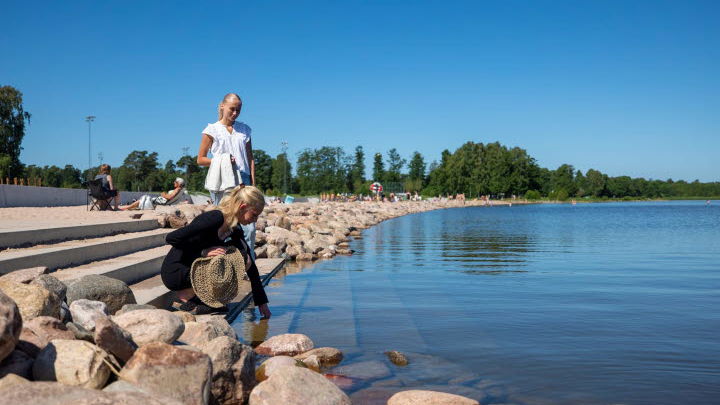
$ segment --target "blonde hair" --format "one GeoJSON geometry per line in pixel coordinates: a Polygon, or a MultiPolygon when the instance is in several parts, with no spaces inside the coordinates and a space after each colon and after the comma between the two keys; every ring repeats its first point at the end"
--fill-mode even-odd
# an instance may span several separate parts
{"type": "Polygon", "coordinates": [[[241,184],[225,195],[220,202],[219,207],[220,211],[222,212],[226,223],[230,228],[234,228],[238,222],[236,215],[238,209],[241,204],[246,204],[254,208],[259,212],[263,211],[265,204],[264,194],[257,188],[253,186],[248,186],[241,184]]]}
{"type": "Polygon", "coordinates": [[[241,106],[242,104],[242,100],[238,94],[234,93],[229,93],[225,95],[223,99],[218,105],[217,112],[218,110],[218,121],[222,120],[223,115],[221,107],[224,104],[228,101],[233,98],[237,98],[240,102],[241,106]]]}
{"type": "Polygon", "coordinates": [[[99,173],[102,174],[109,174],[111,170],[111,169],[110,165],[106,164],[102,164],[99,169],[99,173]]]}

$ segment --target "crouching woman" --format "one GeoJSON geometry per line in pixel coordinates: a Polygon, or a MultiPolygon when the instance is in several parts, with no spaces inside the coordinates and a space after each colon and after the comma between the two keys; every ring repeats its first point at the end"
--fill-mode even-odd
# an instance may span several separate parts
{"type": "Polygon", "coordinates": [[[264,318],[269,318],[271,313],[267,305],[268,301],[256,266],[244,237],[242,229],[238,224],[246,225],[255,222],[263,210],[265,204],[264,195],[256,187],[241,185],[236,187],[222,199],[218,209],[206,212],[198,216],[189,224],[168,234],[166,240],[172,247],[164,260],[161,270],[161,277],[166,287],[175,292],[182,303],[181,308],[193,312],[209,305],[201,300],[193,289],[191,279],[191,269],[195,260],[199,258],[223,255],[234,246],[241,252],[245,262],[245,269],[251,285],[254,302],[264,318]]]}

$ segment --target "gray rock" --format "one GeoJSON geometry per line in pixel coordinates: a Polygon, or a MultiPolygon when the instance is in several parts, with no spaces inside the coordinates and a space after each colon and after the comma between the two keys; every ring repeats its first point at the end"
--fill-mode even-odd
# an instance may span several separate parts
{"type": "Polygon", "coordinates": [[[307,368],[307,366],[301,361],[292,357],[280,355],[278,356],[271,357],[264,361],[256,370],[255,375],[258,382],[264,381],[273,375],[273,373],[283,367],[289,366],[307,368]]]}
{"type": "Polygon", "coordinates": [[[18,307],[14,301],[7,295],[0,291],[0,362],[12,353],[19,340],[22,329],[22,318],[18,307]]]}
{"type": "Polygon", "coordinates": [[[72,318],[68,304],[66,302],[62,301],[60,306],[59,317],[59,318],[63,323],[72,322],[72,318]]]}
{"type": "Polygon", "coordinates": [[[86,329],[80,325],[72,322],[69,322],[65,324],[69,331],[73,332],[75,339],[87,341],[94,344],[94,334],[86,329]]]}
{"type": "Polygon", "coordinates": [[[70,311],[72,316],[73,322],[80,325],[85,329],[89,331],[93,331],[97,320],[103,318],[107,318],[108,310],[106,305],[104,302],[85,299],[76,299],[70,305],[70,311]]]}
{"type": "Polygon", "coordinates": [[[104,360],[110,361],[109,356],[106,352],[89,342],[77,340],[65,340],[57,339],[50,342],[38,355],[33,366],[33,375],[36,381],[57,381],[64,384],[87,388],[98,389],[104,386],[110,374],[110,369],[104,360]]]}
{"type": "Polygon", "coordinates": [[[179,346],[174,346],[163,343],[156,342],[140,347],[120,372],[120,378],[136,386],[149,393],[173,398],[185,404],[191,405],[209,404],[210,390],[212,374],[212,365],[209,357],[203,353],[184,349],[179,346]]]}
{"type": "Polygon", "coordinates": [[[215,326],[222,335],[227,336],[233,339],[237,339],[237,335],[235,331],[229,323],[228,323],[223,315],[199,315],[195,317],[197,322],[205,323],[209,323],[215,326]]]}
{"type": "Polygon", "coordinates": [[[275,356],[280,355],[293,356],[307,351],[313,349],[314,345],[312,341],[308,336],[301,334],[281,334],[270,338],[255,348],[255,352],[262,355],[275,356]]]}
{"type": "Polygon", "coordinates": [[[38,285],[23,284],[10,281],[0,281],[0,289],[16,303],[23,320],[27,321],[38,316],[48,316],[59,317],[60,301],[59,297],[38,285]]]}
{"type": "Polygon", "coordinates": [[[123,330],[116,324],[108,318],[101,318],[96,321],[94,339],[97,346],[116,357],[123,363],[127,362],[132,356],[137,348],[137,346],[129,333],[123,330]]]}
{"type": "Polygon", "coordinates": [[[335,348],[329,347],[322,347],[313,349],[295,356],[294,357],[299,360],[304,361],[308,357],[313,356],[317,356],[321,367],[333,367],[340,363],[343,359],[343,353],[339,350],[335,348]]]}
{"type": "Polygon", "coordinates": [[[22,351],[18,350],[15,350],[0,363],[0,379],[10,374],[14,374],[30,380],[32,373],[33,359],[22,351]]]}
{"type": "Polygon", "coordinates": [[[0,281],[10,281],[25,284],[29,284],[40,275],[45,274],[49,271],[48,267],[43,266],[39,267],[36,267],[17,270],[11,272],[11,273],[0,276],[0,281]]]}
{"type": "Polygon", "coordinates": [[[130,333],[134,342],[139,346],[143,346],[150,343],[155,342],[171,343],[181,336],[184,330],[184,325],[181,319],[177,316],[168,311],[159,309],[151,310],[145,309],[128,312],[111,318],[121,328],[130,333]]]}
{"type": "Polygon", "coordinates": [[[12,404],[73,405],[178,405],[182,403],[169,398],[152,396],[141,392],[131,392],[127,391],[117,392],[107,392],[67,385],[55,382],[34,382],[28,383],[13,384],[2,389],[3,403],[12,404]]]}
{"type": "Polygon", "coordinates": [[[256,360],[255,354],[251,347],[241,344],[236,340],[227,336],[221,336],[201,346],[200,349],[210,357],[213,371],[211,391],[214,399],[219,403],[240,404],[246,403],[251,391],[256,386],[255,369],[256,360]]]}
{"type": "Polygon", "coordinates": [[[280,368],[273,373],[271,377],[257,385],[250,394],[249,405],[274,405],[278,404],[291,405],[350,405],[351,402],[347,395],[334,384],[318,373],[305,368],[287,366],[280,368]]]}
{"type": "Polygon", "coordinates": [[[33,280],[30,284],[38,285],[57,295],[63,302],[66,298],[67,286],[61,281],[55,277],[51,275],[47,274],[42,274],[33,280]]]}
{"type": "Polygon", "coordinates": [[[158,309],[155,306],[147,304],[124,304],[121,309],[115,313],[115,315],[119,315],[136,310],[145,309],[158,309]]]}
{"type": "Polygon", "coordinates": [[[478,401],[458,395],[441,392],[421,390],[410,390],[406,391],[402,391],[395,394],[387,401],[387,405],[479,405],[478,401]]]}
{"type": "Polygon", "coordinates": [[[12,373],[0,378],[0,391],[1,391],[13,385],[24,384],[29,383],[28,379],[12,373]]]}
{"type": "Polygon", "coordinates": [[[186,322],[184,325],[184,330],[181,336],[177,340],[182,343],[198,347],[222,335],[218,328],[209,323],[195,322],[186,322]]]}
{"type": "Polygon", "coordinates": [[[131,290],[123,281],[100,275],[87,275],[82,277],[68,286],[67,295],[67,302],[70,304],[79,299],[85,299],[102,302],[107,305],[107,313],[114,314],[126,304],[135,304],[136,300],[131,290]]]}

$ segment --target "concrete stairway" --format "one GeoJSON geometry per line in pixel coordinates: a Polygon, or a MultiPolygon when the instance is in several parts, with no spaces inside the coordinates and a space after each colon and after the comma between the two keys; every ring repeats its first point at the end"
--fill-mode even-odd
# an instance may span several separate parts
{"type": "MultiPolygon", "coordinates": [[[[165,236],[173,229],[160,229],[156,220],[133,220],[103,224],[92,224],[47,228],[0,230],[0,275],[20,269],[39,266],[47,266],[55,277],[66,283],[90,274],[98,274],[124,281],[133,291],[138,303],[147,303],[160,307],[168,307],[174,298],[174,294],[165,288],[159,274],[162,262],[170,247],[165,242],[165,236]]],[[[260,259],[257,264],[262,277],[266,283],[283,265],[283,259],[260,259]]],[[[237,298],[238,304],[247,305],[249,299],[246,291],[237,298]]]]}

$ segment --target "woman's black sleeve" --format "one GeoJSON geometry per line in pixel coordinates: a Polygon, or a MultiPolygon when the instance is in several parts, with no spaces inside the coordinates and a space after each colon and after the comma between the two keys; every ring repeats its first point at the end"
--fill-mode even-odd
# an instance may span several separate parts
{"type": "Polygon", "coordinates": [[[253,296],[253,300],[256,306],[268,303],[268,299],[263,287],[255,261],[249,258],[250,265],[247,270],[247,274],[249,279],[251,283],[251,287],[253,296]]]}
{"type": "Polygon", "coordinates": [[[181,249],[191,249],[203,244],[203,239],[215,232],[219,229],[223,221],[223,217],[221,211],[212,211],[202,214],[194,219],[191,223],[170,233],[166,237],[166,242],[174,247],[181,249]]]}

